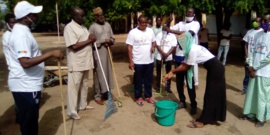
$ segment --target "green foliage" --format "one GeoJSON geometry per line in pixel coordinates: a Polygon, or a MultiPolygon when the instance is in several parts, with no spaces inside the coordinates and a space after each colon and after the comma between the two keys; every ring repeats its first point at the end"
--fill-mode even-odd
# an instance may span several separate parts
{"type": "MultiPolygon", "coordinates": [[[[88,21],[87,19],[86,25],[89,26],[94,20],[92,9],[98,6],[100,6],[104,11],[107,21],[112,22],[116,20],[124,18],[131,13],[142,12],[148,16],[159,15],[168,15],[173,13],[179,16],[183,16],[186,11],[186,7],[193,7],[201,12],[208,13],[213,13],[217,9],[223,8],[225,12],[226,11],[234,11],[235,9],[240,11],[240,13],[245,13],[251,10],[255,10],[260,14],[266,13],[269,9],[270,5],[270,0],[55,0],[27,0],[31,3],[35,5],[43,5],[44,7],[43,11],[40,15],[39,23],[44,24],[56,24],[56,13],[55,6],[56,2],[58,3],[59,19],[61,23],[67,23],[71,17],[70,12],[72,8],[76,6],[80,7],[86,11],[88,21]]],[[[7,4],[8,10],[12,11],[15,5],[19,0],[4,0],[7,4]]]]}

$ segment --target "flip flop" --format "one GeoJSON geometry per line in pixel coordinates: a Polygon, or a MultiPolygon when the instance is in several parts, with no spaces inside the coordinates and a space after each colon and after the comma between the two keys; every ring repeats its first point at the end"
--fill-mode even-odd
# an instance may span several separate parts
{"type": "Polygon", "coordinates": [[[196,121],[198,120],[194,119],[189,122],[193,123],[198,122],[196,121]]]}
{"type": "Polygon", "coordinates": [[[197,123],[199,122],[194,122],[192,123],[187,125],[187,127],[192,128],[203,128],[204,125],[202,124],[197,123]]]}

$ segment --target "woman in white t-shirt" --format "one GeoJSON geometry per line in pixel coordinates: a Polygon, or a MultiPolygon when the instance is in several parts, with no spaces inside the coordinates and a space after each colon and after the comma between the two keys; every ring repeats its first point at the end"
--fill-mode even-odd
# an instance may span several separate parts
{"type": "Polygon", "coordinates": [[[205,68],[207,71],[206,86],[203,109],[200,118],[190,121],[191,123],[187,126],[191,128],[202,128],[206,124],[212,123],[218,121],[225,121],[226,117],[226,94],[225,71],[224,67],[220,61],[215,58],[213,54],[212,54],[205,48],[199,45],[193,43],[193,39],[190,33],[186,32],[186,33],[182,34],[178,37],[178,41],[185,55],[185,59],[183,63],[177,68],[170,71],[165,77],[165,79],[171,78],[174,73],[187,71],[188,77],[187,75],[188,81],[192,81],[193,67],[196,64],[203,63],[205,68]]]}

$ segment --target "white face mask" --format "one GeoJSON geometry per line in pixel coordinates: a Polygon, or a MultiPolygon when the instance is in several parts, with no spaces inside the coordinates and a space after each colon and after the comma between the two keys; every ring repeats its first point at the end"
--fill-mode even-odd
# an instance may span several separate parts
{"type": "Polygon", "coordinates": [[[12,30],[12,28],[8,25],[10,24],[6,23],[7,27],[11,32],[12,30]]]}
{"type": "Polygon", "coordinates": [[[30,29],[32,30],[35,29],[36,25],[28,16],[27,18],[31,23],[30,29]]]}
{"type": "Polygon", "coordinates": [[[187,17],[186,15],[185,20],[189,22],[194,20],[194,16],[192,17],[187,17]]]}

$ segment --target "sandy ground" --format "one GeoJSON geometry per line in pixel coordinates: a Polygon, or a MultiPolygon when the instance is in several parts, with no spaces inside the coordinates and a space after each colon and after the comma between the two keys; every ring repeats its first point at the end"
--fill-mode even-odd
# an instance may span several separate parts
{"type": "MultiPolygon", "coordinates": [[[[240,94],[242,89],[242,82],[244,75],[243,63],[240,59],[240,44],[238,39],[233,39],[226,68],[227,100],[227,117],[226,122],[222,122],[218,125],[207,125],[201,129],[191,129],[186,127],[190,120],[199,116],[201,112],[203,104],[203,98],[205,86],[205,79],[206,71],[201,65],[199,69],[199,77],[200,83],[197,91],[198,113],[193,116],[189,115],[190,106],[186,109],[177,110],[175,118],[176,118],[175,125],[168,127],[160,126],[157,122],[154,113],[154,106],[145,102],[144,107],[138,107],[134,102],[133,93],[130,89],[132,80],[133,72],[128,69],[128,63],[127,50],[124,42],[127,35],[116,35],[116,44],[112,47],[113,59],[121,96],[122,98],[123,106],[118,108],[118,112],[105,121],[103,120],[105,112],[106,105],[101,106],[96,104],[93,100],[93,80],[91,74],[89,81],[89,104],[95,108],[91,110],[80,111],[81,120],[74,120],[67,118],[66,113],[64,113],[66,117],[67,135],[87,135],[91,134],[98,135],[123,135],[127,134],[132,135],[172,135],[181,134],[185,135],[189,134],[202,135],[214,135],[218,134],[223,135],[269,135],[270,131],[270,124],[268,121],[263,128],[254,128],[254,123],[250,121],[243,121],[239,120],[243,109],[243,104],[245,96],[240,94]]],[[[61,105],[60,86],[55,86],[44,89],[43,94],[42,103],[40,108],[39,127],[39,135],[64,135],[64,128],[61,105]]],[[[7,86],[7,75],[8,73],[1,47],[0,60],[0,132],[4,135],[19,135],[19,125],[15,123],[14,100],[7,86]]],[[[53,48],[65,49],[63,37],[61,37],[59,42],[56,34],[35,34],[41,50],[45,52],[53,48]]],[[[155,101],[164,99],[171,100],[178,102],[178,95],[175,84],[175,78],[173,78],[172,85],[173,93],[166,96],[152,94],[155,101]]],[[[210,49],[215,55],[217,51],[216,42],[210,42],[210,49]]],[[[56,65],[55,60],[48,60],[45,65],[56,65]]],[[[111,92],[118,98],[117,89],[115,89],[111,92]]],[[[64,85],[64,91],[66,91],[66,85],[64,85]]],[[[186,92],[188,104],[189,99],[186,92]]],[[[210,38],[214,41],[214,37],[210,38]]],[[[62,62],[64,65],[66,62],[62,62]]]]}

